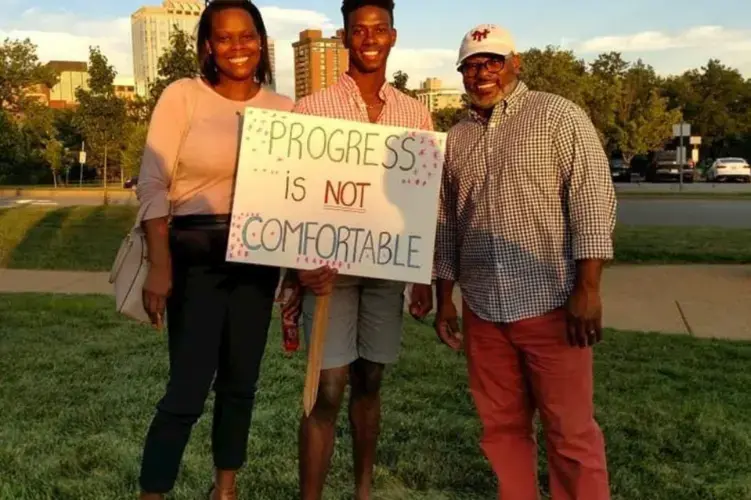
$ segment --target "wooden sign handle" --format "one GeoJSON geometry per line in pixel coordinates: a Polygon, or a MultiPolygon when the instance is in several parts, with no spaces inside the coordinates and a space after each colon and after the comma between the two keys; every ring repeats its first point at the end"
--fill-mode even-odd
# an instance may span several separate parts
{"type": "Polygon", "coordinates": [[[313,317],[313,323],[308,350],[308,359],[303,399],[305,416],[308,417],[316,403],[318,391],[326,333],[328,325],[330,294],[329,295],[317,296],[315,306],[313,317]]]}

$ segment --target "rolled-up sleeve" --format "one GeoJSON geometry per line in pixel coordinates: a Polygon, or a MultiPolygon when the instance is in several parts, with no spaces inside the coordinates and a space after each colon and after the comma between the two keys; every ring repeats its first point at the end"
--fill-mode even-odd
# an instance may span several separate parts
{"type": "Polygon", "coordinates": [[[615,227],[617,202],[614,188],[609,169],[609,163],[595,128],[586,113],[577,106],[572,106],[571,111],[564,116],[556,130],[555,141],[556,152],[567,183],[567,205],[573,241],[573,256],[575,260],[609,260],[613,258],[613,232],[615,227]]]}
{"type": "Polygon", "coordinates": [[[457,233],[457,199],[456,188],[450,162],[450,152],[447,146],[440,190],[436,236],[436,243],[434,263],[434,276],[439,279],[457,281],[459,273],[459,255],[457,245],[458,238],[457,233]]]}
{"type": "Polygon", "coordinates": [[[170,209],[169,191],[174,167],[183,133],[188,124],[188,100],[186,96],[187,85],[192,81],[180,80],[167,87],[161,95],[152,114],[141,164],[136,192],[138,200],[144,208],[143,220],[165,217],[169,215],[170,209]]]}

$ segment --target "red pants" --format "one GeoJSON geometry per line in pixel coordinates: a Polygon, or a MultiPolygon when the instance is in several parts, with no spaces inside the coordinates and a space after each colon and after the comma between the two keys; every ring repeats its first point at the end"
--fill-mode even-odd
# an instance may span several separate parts
{"type": "Polygon", "coordinates": [[[482,448],[499,480],[499,500],[534,500],[539,498],[537,482],[537,447],[533,425],[534,410],[539,409],[546,439],[552,500],[609,500],[610,496],[603,435],[593,416],[592,350],[570,347],[566,340],[566,318],[564,310],[557,310],[541,317],[508,324],[495,324],[479,319],[465,303],[463,309],[463,327],[469,366],[470,387],[483,427],[482,448]]]}

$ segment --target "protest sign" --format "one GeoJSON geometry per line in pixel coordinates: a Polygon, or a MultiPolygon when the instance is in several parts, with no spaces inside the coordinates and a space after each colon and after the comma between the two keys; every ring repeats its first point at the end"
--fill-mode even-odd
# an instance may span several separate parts
{"type": "Polygon", "coordinates": [[[300,269],[313,269],[327,264],[338,269],[341,274],[417,283],[430,283],[431,279],[439,193],[447,134],[246,107],[243,123],[231,225],[226,257],[227,261],[300,269]]]}

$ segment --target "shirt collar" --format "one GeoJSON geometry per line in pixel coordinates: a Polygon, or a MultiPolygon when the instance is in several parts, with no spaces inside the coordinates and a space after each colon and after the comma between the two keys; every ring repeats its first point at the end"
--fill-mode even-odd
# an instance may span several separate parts
{"type": "MultiPolygon", "coordinates": [[[[360,90],[353,78],[345,72],[341,74],[338,81],[347,92],[358,100],[360,104],[364,104],[360,90]]],[[[394,97],[395,89],[386,80],[379,90],[378,95],[387,105],[391,102],[394,97]]]]}
{"type": "Polygon", "coordinates": [[[506,115],[510,116],[516,114],[524,101],[529,89],[524,82],[519,81],[513,91],[494,107],[493,111],[489,120],[483,117],[475,111],[470,109],[469,114],[472,119],[483,124],[497,120],[502,115],[506,115]]]}

